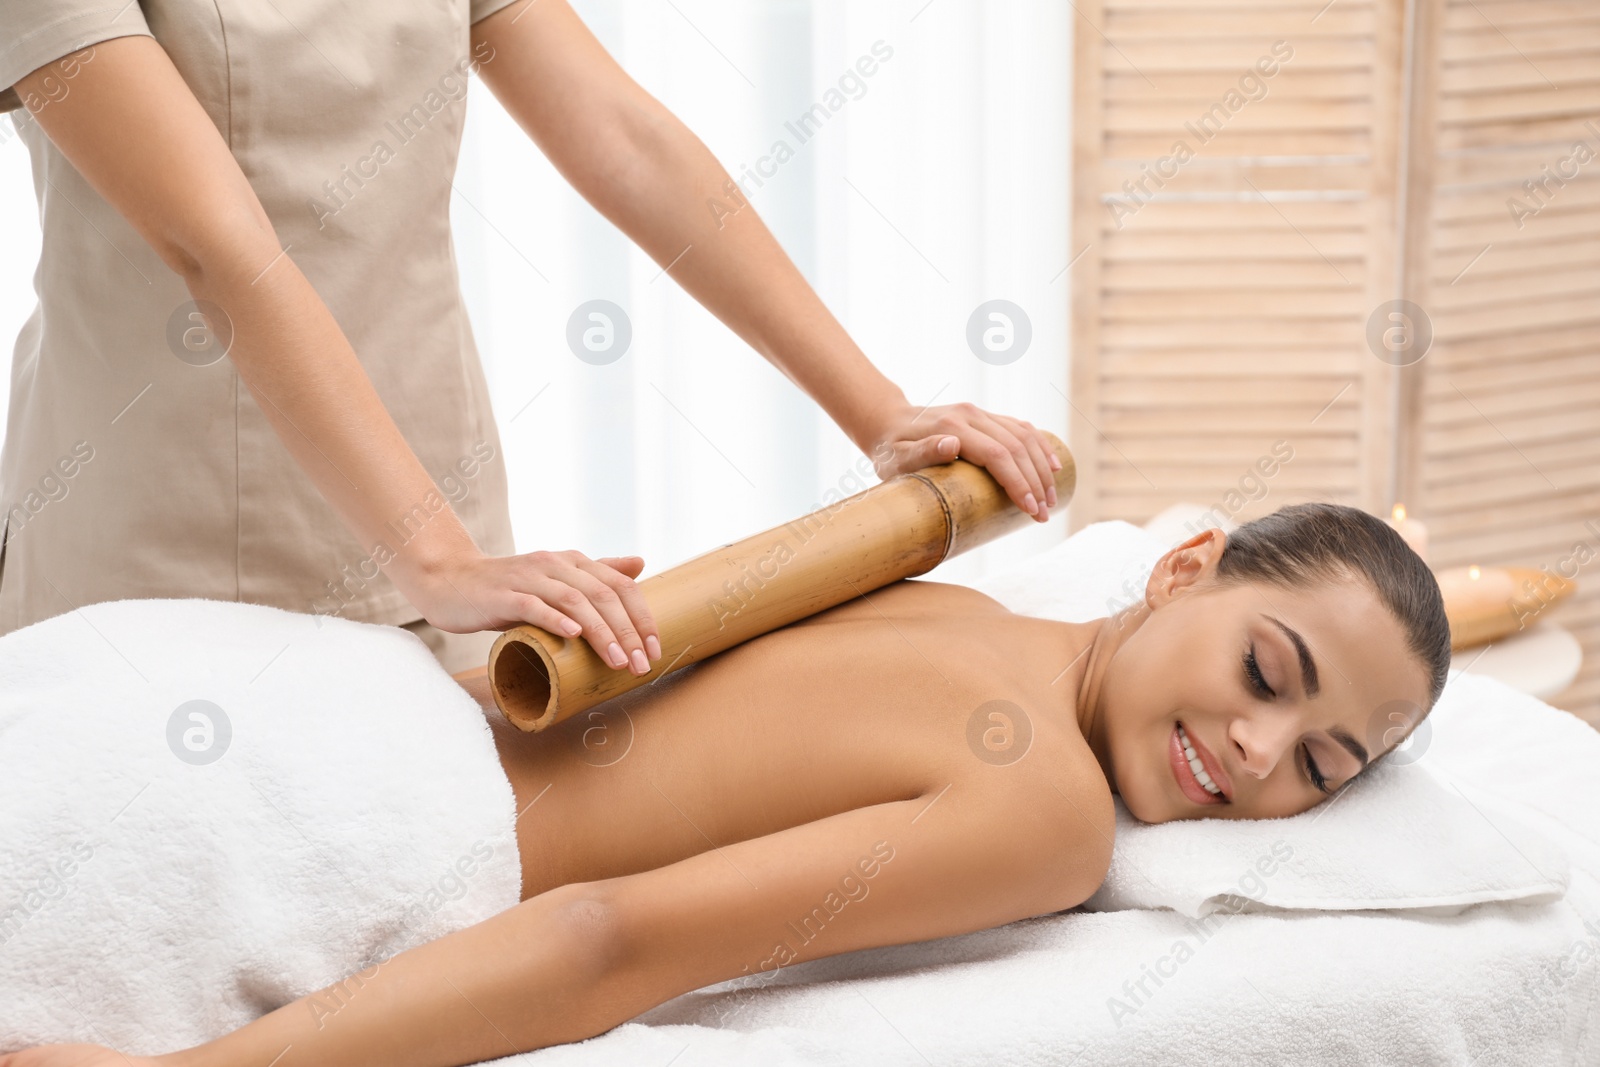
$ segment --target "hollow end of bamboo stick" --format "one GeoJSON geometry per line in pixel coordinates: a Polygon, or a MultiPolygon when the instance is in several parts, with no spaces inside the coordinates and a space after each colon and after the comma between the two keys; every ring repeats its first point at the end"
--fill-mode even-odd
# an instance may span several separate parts
{"type": "Polygon", "coordinates": [[[493,644],[489,655],[491,690],[497,706],[512,724],[525,731],[538,731],[554,722],[559,702],[559,676],[551,653],[540,641],[541,631],[535,627],[523,625],[504,632],[493,644]]]}

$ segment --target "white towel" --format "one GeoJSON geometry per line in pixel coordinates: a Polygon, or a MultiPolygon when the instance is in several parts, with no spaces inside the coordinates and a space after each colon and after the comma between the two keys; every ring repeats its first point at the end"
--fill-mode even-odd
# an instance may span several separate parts
{"type": "MultiPolygon", "coordinates": [[[[0,1052],[46,1042],[95,1041],[132,1053],[161,1053],[207,1040],[415,945],[487,918],[520,899],[520,861],[514,834],[514,800],[482,711],[413,635],[401,629],[226,602],[182,599],[123,601],[84,607],[0,637],[0,1052]]],[[[342,1006],[338,990],[318,1001],[329,1015],[342,1006]]]]}
{"type": "MultiPolygon", "coordinates": [[[[1435,777],[1424,755],[1418,763],[1380,763],[1334,798],[1294,817],[1264,820],[1190,820],[1152,825],[1136,821],[1116,797],[1117,834],[1110,871],[1100,889],[1083,905],[1089,911],[1167,907],[1195,919],[1222,910],[1302,909],[1306,910],[1415,909],[1448,915],[1485,900],[1540,902],[1559,899],[1567,890],[1570,874],[1567,852],[1517,816],[1518,808],[1468,783],[1444,784],[1435,777]]],[[[1457,688],[1485,681],[1468,677],[1457,688]]]]}

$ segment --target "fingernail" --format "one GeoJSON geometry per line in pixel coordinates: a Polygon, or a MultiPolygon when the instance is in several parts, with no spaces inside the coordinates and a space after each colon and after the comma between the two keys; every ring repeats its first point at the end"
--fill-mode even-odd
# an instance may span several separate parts
{"type": "Polygon", "coordinates": [[[611,665],[619,668],[623,666],[627,663],[627,658],[619,644],[613,641],[609,646],[608,651],[608,655],[611,665]]]}
{"type": "Polygon", "coordinates": [[[646,638],[646,647],[649,653],[650,658],[657,660],[662,656],[659,640],[655,635],[651,635],[646,638]]]}
{"type": "Polygon", "coordinates": [[[573,620],[568,619],[563,621],[562,628],[569,636],[576,636],[582,632],[581,626],[573,620]]]}
{"type": "Polygon", "coordinates": [[[1057,502],[1057,496],[1053,485],[1046,490],[1047,504],[1052,507],[1056,506],[1057,502]]]}
{"type": "Polygon", "coordinates": [[[1036,499],[1030,491],[1024,498],[1024,509],[1030,513],[1036,513],[1038,505],[1036,499]]]}
{"type": "Polygon", "coordinates": [[[644,651],[635,649],[632,653],[631,660],[634,670],[640,674],[648,673],[650,666],[644,651]]]}
{"type": "Polygon", "coordinates": [[[1059,470],[1062,468],[1062,463],[1058,455],[1052,452],[1050,458],[1052,469],[1059,470]]]}

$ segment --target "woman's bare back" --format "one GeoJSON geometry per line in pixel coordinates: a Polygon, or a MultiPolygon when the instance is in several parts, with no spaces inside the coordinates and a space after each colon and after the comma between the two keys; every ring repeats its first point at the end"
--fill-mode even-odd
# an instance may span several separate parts
{"type": "MultiPolygon", "coordinates": [[[[1074,676],[1063,676],[1085,640],[1069,625],[1013,614],[992,599],[967,587],[911,579],[890,586],[760,637],[536,734],[525,734],[491,715],[501,759],[516,796],[525,899],[555,887],[651,870],[703,852],[866,806],[925,796],[934,804],[947,789],[978,790],[1016,833],[1044,807],[1079,806],[1111,834],[1109,790],[1073,716],[1074,676]]],[[[486,685],[468,686],[480,702],[489,702],[486,685]]]]}

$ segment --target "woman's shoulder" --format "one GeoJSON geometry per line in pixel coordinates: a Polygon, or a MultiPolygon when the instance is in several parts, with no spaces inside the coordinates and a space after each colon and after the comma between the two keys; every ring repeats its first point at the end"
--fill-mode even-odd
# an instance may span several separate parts
{"type": "Polygon", "coordinates": [[[921,603],[959,605],[968,610],[975,608],[986,609],[998,614],[1013,614],[1001,602],[973,587],[953,582],[938,581],[922,578],[907,578],[886,587],[891,590],[901,590],[901,595],[912,598],[921,603]]]}

